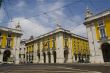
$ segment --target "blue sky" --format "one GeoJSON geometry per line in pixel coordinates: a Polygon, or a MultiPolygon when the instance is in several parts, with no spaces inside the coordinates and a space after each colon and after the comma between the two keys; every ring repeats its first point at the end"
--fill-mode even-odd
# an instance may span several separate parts
{"type": "Polygon", "coordinates": [[[110,9],[110,0],[4,0],[4,2],[1,7],[0,12],[0,26],[4,26],[14,28],[18,23],[19,22],[22,28],[23,32],[24,33],[23,38],[29,38],[29,36],[34,35],[32,36],[37,36],[43,34],[47,32],[55,29],[56,28],[56,24],[60,24],[63,28],[70,30],[72,32],[86,37],[86,35],[87,35],[85,26],[83,24],[84,20],[84,16],[87,5],[95,15],[97,13],[103,11],[107,9],[110,9]]]}

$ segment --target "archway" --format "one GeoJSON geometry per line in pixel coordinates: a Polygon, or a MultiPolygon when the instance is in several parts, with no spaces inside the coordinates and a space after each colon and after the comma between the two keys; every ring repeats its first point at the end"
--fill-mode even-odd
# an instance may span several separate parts
{"type": "Polygon", "coordinates": [[[43,52],[44,59],[44,63],[46,63],[46,54],[47,53],[43,52]]]}
{"type": "Polygon", "coordinates": [[[67,49],[65,50],[64,51],[64,63],[66,63],[68,59],[68,55],[69,51],[67,49]]]}
{"type": "Polygon", "coordinates": [[[77,54],[74,54],[75,60],[76,62],[77,60],[77,54]]]}
{"type": "Polygon", "coordinates": [[[110,62],[110,44],[108,43],[103,43],[101,46],[103,56],[104,62],[110,62]]]}
{"type": "Polygon", "coordinates": [[[48,52],[48,62],[51,63],[51,54],[52,53],[48,52]]]}
{"type": "Polygon", "coordinates": [[[78,62],[81,62],[81,53],[78,53],[78,62]]]}
{"type": "Polygon", "coordinates": [[[56,51],[53,51],[53,53],[54,63],[56,63],[56,51]]]}
{"type": "Polygon", "coordinates": [[[7,62],[10,57],[11,53],[10,50],[5,50],[3,54],[3,62],[7,62]]]}

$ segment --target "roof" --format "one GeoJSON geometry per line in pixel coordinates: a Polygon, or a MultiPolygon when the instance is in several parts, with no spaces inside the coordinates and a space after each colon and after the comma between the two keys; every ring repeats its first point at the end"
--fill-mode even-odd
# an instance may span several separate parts
{"type": "Polygon", "coordinates": [[[106,10],[104,11],[99,13],[90,17],[85,20],[84,24],[86,24],[86,23],[91,21],[94,20],[98,19],[102,17],[104,17],[110,15],[110,10],[106,10]]]}
{"type": "Polygon", "coordinates": [[[71,32],[72,36],[85,40],[88,40],[88,38],[82,36],[72,33],[71,32]]]}
{"type": "Polygon", "coordinates": [[[26,41],[26,43],[32,42],[36,40],[38,40],[42,38],[56,33],[60,32],[64,32],[70,34],[72,36],[86,40],[89,40],[87,38],[77,35],[71,32],[70,31],[63,28],[58,28],[60,29],[56,29],[52,31],[45,34],[39,36],[31,40],[26,41]]]}
{"type": "Polygon", "coordinates": [[[22,31],[17,29],[14,29],[6,27],[0,26],[0,30],[3,31],[10,32],[22,35],[22,31]]]}

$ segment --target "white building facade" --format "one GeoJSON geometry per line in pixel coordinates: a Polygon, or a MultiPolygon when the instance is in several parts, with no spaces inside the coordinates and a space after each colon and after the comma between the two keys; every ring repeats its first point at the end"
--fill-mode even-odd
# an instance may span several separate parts
{"type": "MultiPolygon", "coordinates": [[[[76,48],[74,50],[74,45],[76,44],[79,46],[76,46],[81,48],[84,46],[89,46],[88,45],[88,41],[87,38],[82,37],[74,34],[69,31],[64,29],[60,27],[56,29],[55,30],[45,34],[37,37],[33,39],[27,41],[26,44],[26,48],[27,52],[26,53],[27,63],[69,63],[78,62],[79,60],[83,60],[82,56],[81,55],[82,54],[79,50],[79,48],[76,51],[76,48]],[[83,44],[79,45],[80,44],[80,40],[81,42],[84,41],[82,42],[86,44],[83,44]],[[74,57],[74,54],[78,54],[76,55],[78,56],[75,55],[74,57]],[[77,60],[75,58],[77,57],[77,60]],[[80,58],[79,56],[80,55],[80,58]]],[[[89,52],[88,49],[90,48],[86,47],[87,48],[84,47],[84,49],[86,49],[86,51],[89,52]]],[[[89,54],[90,53],[86,54],[84,58],[87,58],[87,54],[88,56],[89,54]]]]}
{"type": "Polygon", "coordinates": [[[21,29],[19,25],[17,25],[15,29],[4,27],[0,27],[0,63],[12,63],[19,64],[19,56],[20,42],[22,33],[21,29]]]}
{"type": "Polygon", "coordinates": [[[23,39],[20,41],[20,45],[19,54],[20,64],[25,63],[26,63],[26,46],[25,45],[26,41],[27,40],[23,39]]]}
{"type": "Polygon", "coordinates": [[[93,63],[99,63],[110,62],[110,21],[109,23],[110,17],[110,10],[105,11],[95,15],[93,15],[91,11],[89,11],[91,10],[87,8],[85,17],[85,21],[84,24],[86,25],[88,36],[90,51],[90,62],[93,63]]]}

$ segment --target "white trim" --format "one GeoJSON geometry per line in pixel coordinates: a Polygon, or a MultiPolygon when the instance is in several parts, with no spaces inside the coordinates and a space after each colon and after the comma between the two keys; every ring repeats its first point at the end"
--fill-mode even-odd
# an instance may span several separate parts
{"type": "Polygon", "coordinates": [[[22,31],[20,30],[9,28],[0,26],[0,30],[7,31],[5,32],[10,32],[22,35],[22,31]]]}
{"type": "Polygon", "coordinates": [[[89,40],[87,38],[80,36],[70,32],[69,30],[66,30],[62,28],[58,29],[57,29],[48,33],[41,35],[37,37],[32,40],[29,40],[25,42],[28,43],[36,40],[38,40],[47,36],[57,33],[61,32],[65,32],[71,35],[71,36],[79,38],[85,40],[89,40]]]}
{"type": "Polygon", "coordinates": [[[105,11],[96,15],[92,16],[85,20],[85,23],[91,21],[105,16],[110,15],[110,10],[106,10],[108,11],[105,11]]]}

